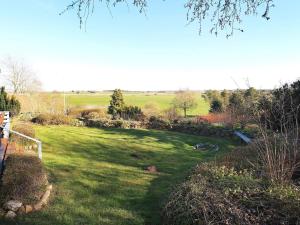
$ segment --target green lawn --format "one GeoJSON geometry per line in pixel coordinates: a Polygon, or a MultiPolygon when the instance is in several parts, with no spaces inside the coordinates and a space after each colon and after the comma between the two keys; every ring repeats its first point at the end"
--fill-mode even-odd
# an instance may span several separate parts
{"type": "MultiPolygon", "coordinates": [[[[160,109],[166,109],[170,107],[175,95],[173,94],[153,94],[139,93],[137,94],[123,94],[126,104],[131,105],[135,105],[141,107],[147,104],[152,103],[156,104],[160,109]]],[[[72,107],[73,106],[98,106],[107,107],[109,104],[111,94],[105,93],[107,94],[67,94],[67,104],[72,107]]],[[[189,115],[200,115],[198,114],[204,115],[208,113],[209,107],[208,103],[206,103],[199,92],[198,99],[198,104],[197,108],[193,109],[188,112],[189,115]]]]}
{"type": "Polygon", "coordinates": [[[191,147],[197,143],[205,141],[220,144],[222,153],[234,147],[232,142],[222,139],[200,137],[172,132],[149,130],[98,129],[61,126],[54,126],[44,127],[36,126],[37,135],[43,142],[43,160],[50,177],[50,182],[55,186],[50,206],[41,211],[18,218],[15,222],[1,221],[0,224],[45,225],[144,225],[160,225],[160,210],[164,201],[172,189],[183,180],[193,166],[201,161],[213,158],[215,154],[195,151],[191,147]],[[152,174],[145,172],[143,168],[149,165],[154,165],[159,169],[160,174],[152,174]],[[134,152],[140,159],[131,156],[134,152]]]}

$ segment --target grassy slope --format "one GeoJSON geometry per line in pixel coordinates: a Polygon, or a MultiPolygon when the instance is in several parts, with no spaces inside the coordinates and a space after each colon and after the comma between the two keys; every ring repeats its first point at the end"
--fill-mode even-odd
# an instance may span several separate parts
{"type": "MultiPolygon", "coordinates": [[[[176,133],[150,130],[132,130],[112,129],[106,130],[86,128],[66,127],[37,127],[37,135],[43,141],[44,163],[50,175],[51,180],[55,188],[54,197],[51,202],[51,206],[39,212],[19,218],[17,224],[25,225],[30,224],[49,225],[47,224],[64,225],[84,224],[93,225],[125,224],[123,225],[145,224],[152,225],[159,224],[160,207],[172,188],[186,176],[188,172],[197,162],[213,157],[213,154],[194,151],[191,146],[204,140],[220,144],[221,150],[225,151],[232,147],[232,143],[225,140],[206,138],[176,133]],[[161,174],[149,174],[142,169],[148,165],[156,165],[161,174]],[[133,153],[138,154],[142,159],[136,159],[129,155],[133,153]]],[[[1,224],[10,224],[6,220],[1,224]]]]}
{"type": "MultiPolygon", "coordinates": [[[[175,95],[173,94],[156,94],[158,95],[150,94],[145,94],[139,93],[141,94],[124,94],[124,98],[127,105],[136,105],[142,107],[146,104],[150,103],[154,103],[162,109],[166,109],[166,108],[170,107],[175,95]]],[[[87,105],[94,106],[108,106],[110,99],[110,94],[93,94],[89,95],[85,94],[81,94],[77,95],[76,94],[72,95],[68,95],[67,100],[68,104],[72,106],[83,106],[87,105]]],[[[189,114],[192,115],[200,115],[198,114],[204,115],[208,113],[209,107],[207,103],[204,100],[199,93],[198,100],[198,104],[197,108],[190,110],[189,114]]]]}

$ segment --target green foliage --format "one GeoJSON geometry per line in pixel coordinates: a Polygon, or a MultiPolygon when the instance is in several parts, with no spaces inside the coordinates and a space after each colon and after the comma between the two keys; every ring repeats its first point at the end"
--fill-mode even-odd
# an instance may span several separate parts
{"type": "Polygon", "coordinates": [[[249,99],[253,101],[259,97],[259,93],[258,92],[255,88],[251,87],[247,89],[244,93],[244,97],[247,99],[249,99]]]}
{"type": "MultiPolygon", "coordinates": [[[[210,112],[213,113],[225,112],[233,114],[237,118],[238,122],[246,122],[245,116],[254,110],[257,105],[258,101],[260,97],[260,92],[252,87],[245,90],[239,90],[231,92],[225,90],[221,91],[212,90],[206,91],[203,95],[205,99],[210,105],[210,112]]],[[[245,126],[245,124],[242,125],[245,126]]]]}
{"type": "Polygon", "coordinates": [[[122,92],[120,89],[116,89],[111,96],[111,99],[110,104],[108,108],[108,113],[112,115],[113,119],[120,119],[118,118],[133,120],[139,120],[143,118],[143,114],[141,108],[137,106],[133,106],[131,105],[127,106],[124,101],[122,92]]]}
{"type": "Polygon", "coordinates": [[[233,92],[229,99],[229,107],[233,108],[238,109],[242,108],[245,100],[244,97],[243,93],[240,91],[235,91],[237,92],[233,92]]]}
{"type": "Polygon", "coordinates": [[[142,111],[140,107],[136,106],[131,106],[131,105],[129,106],[125,106],[122,111],[121,113],[121,117],[125,119],[133,120],[137,120],[137,121],[142,119],[144,117],[142,111]]]}
{"type": "Polygon", "coordinates": [[[1,87],[0,94],[0,111],[10,111],[11,116],[14,116],[19,114],[21,109],[21,105],[19,101],[14,97],[16,96],[9,97],[4,87],[1,87]]]}
{"type": "Polygon", "coordinates": [[[171,125],[170,121],[165,120],[159,117],[151,116],[149,119],[148,123],[147,125],[149,129],[153,129],[166,130],[171,129],[172,126],[171,125]]]}
{"type": "Polygon", "coordinates": [[[290,84],[283,84],[280,88],[273,90],[271,96],[267,96],[259,100],[260,111],[264,112],[262,115],[262,119],[266,122],[269,127],[274,130],[280,130],[282,125],[286,123],[290,122],[291,117],[295,117],[294,119],[294,123],[300,123],[300,80],[298,80],[290,84]],[[282,120],[286,120],[283,124],[282,120]]]}
{"type": "Polygon", "coordinates": [[[148,123],[144,125],[150,129],[166,130],[173,131],[190,134],[205,136],[210,136],[221,137],[232,138],[233,136],[233,130],[219,126],[215,126],[207,123],[201,122],[200,123],[192,119],[180,119],[173,121],[159,117],[158,117],[153,116],[149,118],[148,123]]]}
{"type": "Polygon", "coordinates": [[[175,123],[170,124],[170,126],[169,130],[180,132],[197,135],[206,136],[224,137],[228,137],[229,138],[233,137],[233,130],[231,129],[225,128],[221,126],[216,126],[206,123],[202,122],[200,123],[193,120],[180,120],[175,123]]]}
{"type": "Polygon", "coordinates": [[[222,102],[225,107],[227,107],[229,103],[229,100],[230,94],[228,90],[224,90],[220,93],[222,100],[222,102]]]}
{"type": "Polygon", "coordinates": [[[210,90],[206,91],[203,95],[203,98],[208,102],[212,102],[213,100],[220,99],[221,97],[221,95],[219,91],[215,90],[210,90]]]}
{"type": "Polygon", "coordinates": [[[222,102],[221,101],[216,99],[217,100],[214,100],[212,101],[210,107],[210,111],[208,112],[215,113],[219,113],[224,111],[222,102]]]}
{"type": "Polygon", "coordinates": [[[112,115],[114,119],[121,117],[121,114],[125,106],[125,101],[124,103],[123,95],[120,89],[116,89],[111,96],[111,99],[110,104],[108,108],[108,113],[112,115]]]}

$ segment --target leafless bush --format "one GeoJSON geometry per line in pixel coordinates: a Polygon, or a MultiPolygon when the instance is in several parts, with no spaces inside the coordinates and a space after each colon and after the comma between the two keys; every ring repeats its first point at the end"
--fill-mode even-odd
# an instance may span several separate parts
{"type": "Polygon", "coordinates": [[[177,109],[178,108],[172,107],[169,108],[163,111],[162,116],[163,114],[163,118],[169,121],[173,121],[179,119],[180,117],[179,113],[177,109]]]}
{"type": "Polygon", "coordinates": [[[254,149],[257,151],[262,171],[272,180],[282,182],[290,180],[294,172],[300,166],[300,162],[296,159],[298,158],[300,149],[298,116],[299,114],[299,105],[294,104],[291,94],[283,90],[279,97],[279,98],[271,100],[270,104],[259,107],[253,115],[256,119],[259,129],[260,139],[256,140],[253,144],[254,149]]]}

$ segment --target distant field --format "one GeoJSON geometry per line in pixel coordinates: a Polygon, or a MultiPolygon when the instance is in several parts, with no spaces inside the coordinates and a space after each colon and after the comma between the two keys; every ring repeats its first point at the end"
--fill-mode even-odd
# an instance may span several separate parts
{"type": "MultiPolygon", "coordinates": [[[[21,103],[22,108],[22,112],[38,112],[53,111],[53,110],[62,112],[64,109],[64,95],[61,93],[37,93],[35,94],[25,94],[16,96],[21,103]]],[[[175,94],[171,93],[124,93],[125,104],[138,106],[142,108],[147,104],[154,104],[162,110],[169,108],[172,104],[175,94]]],[[[68,93],[66,95],[66,106],[70,108],[71,107],[108,107],[110,101],[110,97],[112,93],[108,92],[96,93],[91,94],[87,93],[74,94],[68,93]]],[[[201,92],[198,95],[198,106],[194,109],[188,111],[188,115],[207,115],[209,108],[208,102],[207,104],[201,96],[201,92]]]]}
{"type": "MultiPolygon", "coordinates": [[[[127,105],[135,105],[141,107],[145,106],[146,104],[153,103],[160,107],[162,110],[170,107],[175,95],[173,94],[149,94],[142,93],[138,94],[124,94],[124,98],[127,105]]],[[[67,98],[67,104],[72,107],[77,106],[98,106],[107,107],[109,104],[111,94],[68,94],[66,100],[67,98]]],[[[188,112],[189,115],[200,115],[198,114],[204,115],[208,113],[209,107],[199,93],[198,100],[198,107],[188,112]]]]}

